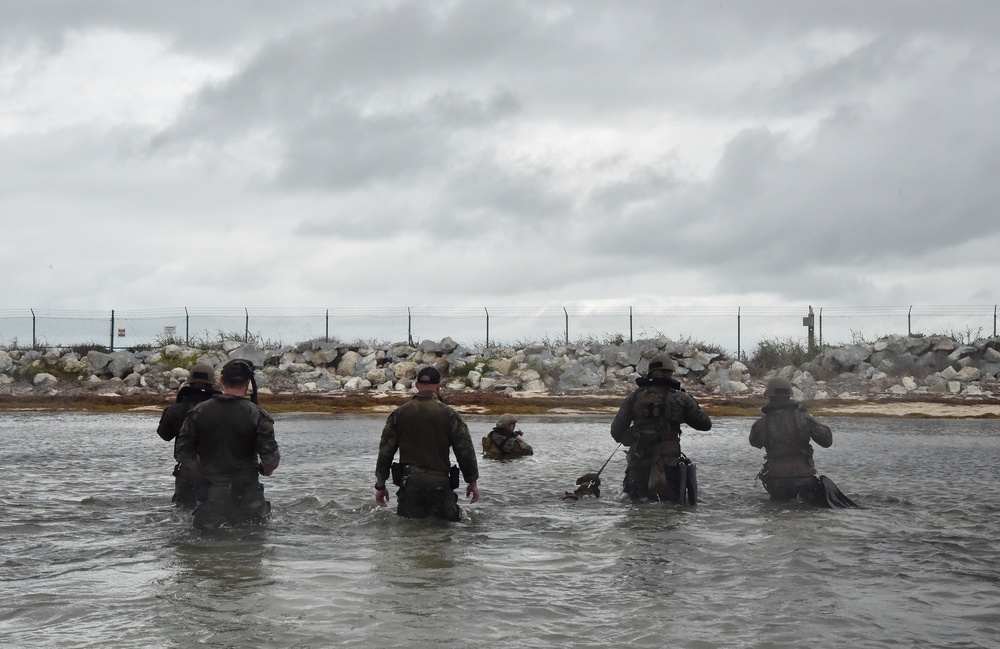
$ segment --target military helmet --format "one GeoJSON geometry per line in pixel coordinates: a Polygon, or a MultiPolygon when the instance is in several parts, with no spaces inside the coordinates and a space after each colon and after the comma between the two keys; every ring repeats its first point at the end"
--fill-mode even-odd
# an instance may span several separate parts
{"type": "Polygon", "coordinates": [[[189,371],[188,383],[192,385],[204,385],[210,387],[215,387],[216,383],[214,368],[210,365],[205,363],[199,363],[192,366],[189,371]]]}
{"type": "Polygon", "coordinates": [[[671,372],[676,371],[677,366],[674,360],[667,353],[662,353],[654,356],[649,360],[648,369],[649,372],[656,371],[666,371],[671,372]]]}
{"type": "Polygon", "coordinates": [[[780,377],[774,377],[767,381],[764,393],[764,396],[769,397],[792,397],[792,385],[788,379],[780,377]]]}
{"type": "Polygon", "coordinates": [[[503,413],[499,418],[496,425],[499,428],[503,428],[513,423],[516,424],[517,420],[514,416],[508,413],[503,413]]]}
{"type": "Polygon", "coordinates": [[[243,382],[251,380],[254,375],[254,367],[253,363],[245,359],[234,359],[227,362],[222,369],[222,375],[224,379],[234,382],[243,382]]]}

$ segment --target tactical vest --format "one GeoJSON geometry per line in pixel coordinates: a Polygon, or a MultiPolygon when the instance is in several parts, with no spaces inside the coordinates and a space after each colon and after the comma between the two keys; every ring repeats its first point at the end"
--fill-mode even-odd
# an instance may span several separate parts
{"type": "Polygon", "coordinates": [[[662,444],[658,454],[676,454],[680,452],[679,437],[681,432],[680,424],[684,419],[683,410],[673,397],[675,390],[662,386],[650,386],[637,389],[632,412],[633,425],[638,437],[639,444],[646,446],[662,444]]]}
{"type": "Polygon", "coordinates": [[[790,476],[814,473],[813,454],[807,425],[804,419],[805,415],[799,409],[778,409],[768,413],[764,420],[764,424],[766,432],[764,444],[767,452],[767,470],[774,476],[790,476]]]}

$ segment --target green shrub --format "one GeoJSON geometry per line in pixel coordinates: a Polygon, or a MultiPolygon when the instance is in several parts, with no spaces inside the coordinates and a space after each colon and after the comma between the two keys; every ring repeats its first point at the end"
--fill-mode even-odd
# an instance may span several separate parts
{"type": "Polygon", "coordinates": [[[16,377],[31,383],[38,374],[46,373],[53,376],[60,381],[69,382],[77,381],[88,378],[90,374],[86,369],[78,373],[67,372],[60,366],[50,366],[39,360],[37,360],[27,366],[21,367],[15,374],[16,377]]]}
{"type": "Polygon", "coordinates": [[[448,374],[453,377],[467,377],[470,372],[475,370],[480,363],[479,359],[475,360],[453,365],[449,369],[448,374]]]}
{"type": "Polygon", "coordinates": [[[791,338],[786,339],[765,339],[758,342],[748,361],[750,368],[757,374],[791,365],[796,367],[811,360],[814,356],[802,342],[791,338]]]}

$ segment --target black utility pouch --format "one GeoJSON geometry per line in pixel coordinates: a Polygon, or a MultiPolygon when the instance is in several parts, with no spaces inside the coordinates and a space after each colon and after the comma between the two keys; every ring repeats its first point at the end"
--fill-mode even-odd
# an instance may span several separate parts
{"type": "Polygon", "coordinates": [[[460,472],[458,467],[454,465],[450,467],[449,472],[450,487],[454,489],[458,488],[460,484],[459,479],[460,472]]]}
{"type": "Polygon", "coordinates": [[[390,466],[390,471],[392,483],[396,486],[402,486],[403,480],[403,466],[397,462],[393,462],[390,466]]]}

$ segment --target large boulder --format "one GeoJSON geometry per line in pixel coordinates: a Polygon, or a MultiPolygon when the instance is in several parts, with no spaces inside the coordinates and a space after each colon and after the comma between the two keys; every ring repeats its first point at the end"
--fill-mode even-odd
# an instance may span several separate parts
{"type": "Polygon", "coordinates": [[[360,354],[352,350],[351,350],[344,353],[341,358],[336,367],[336,373],[340,376],[352,377],[356,375],[358,363],[361,358],[360,354]]]}
{"type": "Polygon", "coordinates": [[[124,351],[109,353],[110,359],[105,369],[115,378],[123,378],[132,373],[138,364],[135,353],[124,351]]]}
{"type": "Polygon", "coordinates": [[[52,387],[58,383],[58,379],[54,376],[48,373],[37,373],[32,380],[33,385],[37,387],[52,387]]]}
{"type": "Polygon", "coordinates": [[[565,365],[559,377],[558,385],[559,389],[574,390],[584,388],[600,386],[604,381],[604,375],[600,373],[593,367],[586,367],[578,363],[573,362],[565,365]]]}
{"type": "Polygon", "coordinates": [[[184,357],[184,350],[181,346],[174,344],[167,344],[162,351],[162,357],[170,359],[178,359],[184,357]]]}
{"type": "Polygon", "coordinates": [[[326,366],[336,361],[339,355],[339,349],[335,347],[329,347],[327,348],[323,348],[313,351],[310,361],[313,365],[320,366],[326,366]]]}
{"type": "Polygon", "coordinates": [[[259,349],[254,345],[250,344],[246,344],[229,351],[229,358],[235,360],[246,360],[252,363],[255,368],[259,368],[264,366],[266,355],[264,351],[259,349]]]}
{"type": "MultiPolygon", "coordinates": [[[[97,375],[106,375],[108,366],[111,361],[111,356],[108,354],[94,350],[87,352],[86,361],[91,369],[91,373],[97,375]]],[[[23,359],[21,364],[24,364],[23,359]]]]}
{"type": "Polygon", "coordinates": [[[448,336],[440,341],[436,342],[429,340],[422,340],[417,350],[425,353],[429,352],[439,355],[448,355],[455,351],[458,346],[456,342],[448,336]]]}
{"type": "Polygon", "coordinates": [[[871,350],[867,345],[854,344],[844,347],[826,350],[821,356],[820,364],[825,369],[838,373],[848,371],[852,371],[860,363],[868,361],[871,355],[871,350]]]}

